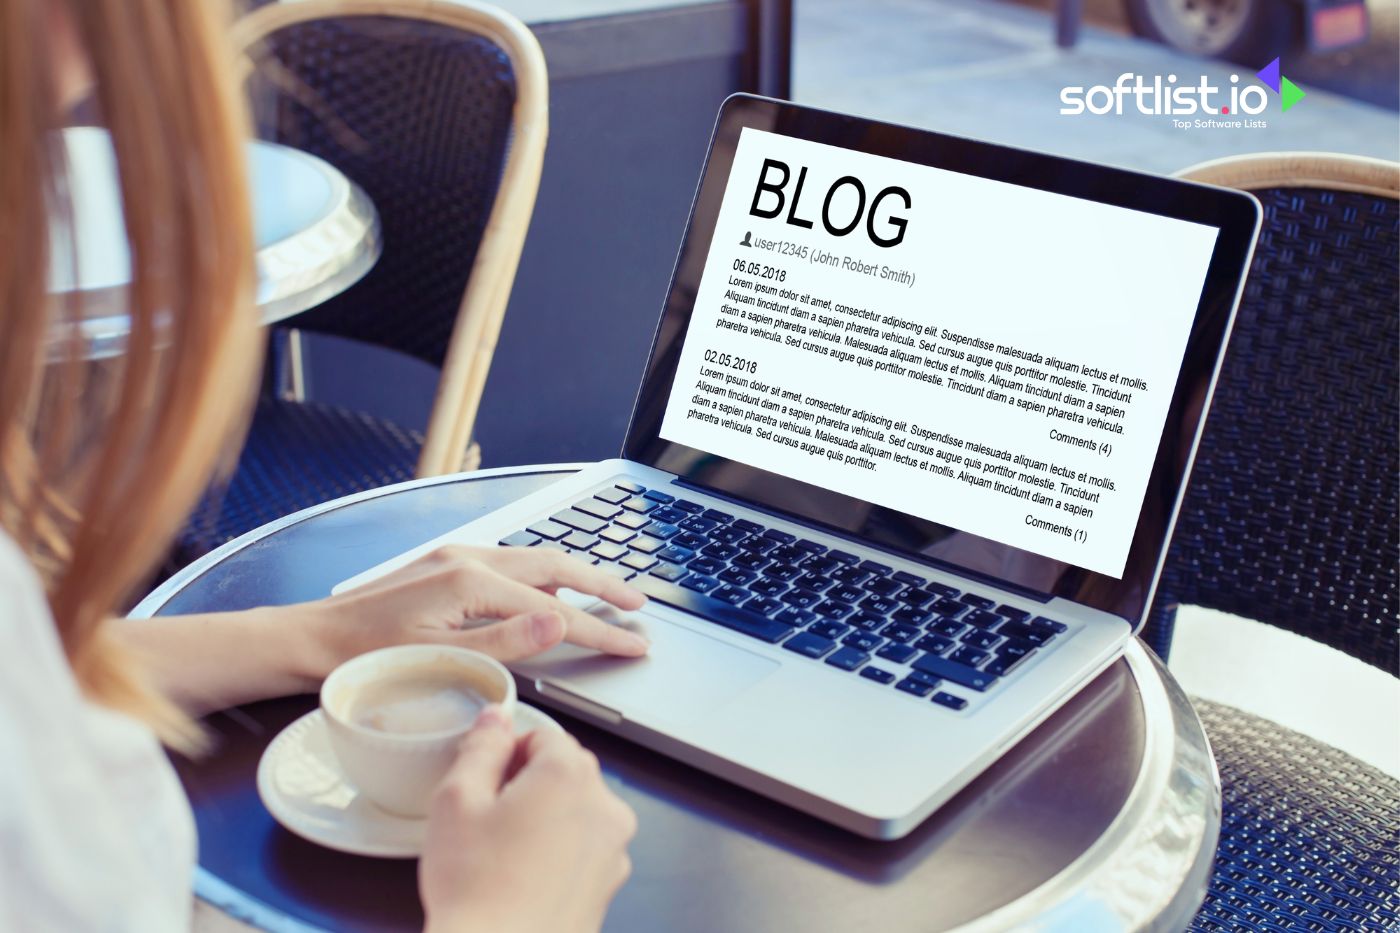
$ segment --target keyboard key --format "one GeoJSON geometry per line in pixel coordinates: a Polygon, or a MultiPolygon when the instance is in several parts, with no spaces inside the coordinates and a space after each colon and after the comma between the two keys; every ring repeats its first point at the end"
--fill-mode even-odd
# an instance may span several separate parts
{"type": "Polygon", "coordinates": [[[832,574],[832,578],[840,583],[858,586],[873,575],[870,572],[855,566],[846,566],[837,570],[832,574]]]}
{"type": "Polygon", "coordinates": [[[834,581],[828,577],[821,575],[806,573],[793,582],[795,586],[819,592],[821,592],[833,586],[834,581]]]}
{"type": "Polygon", "coordinates": [[[939,597],[927,589],[913,588],[900,593],[896,598],[901,602],[916,608],[925,609],[936,603],[939,597]]]}
{"type": "Polygon", "coordinates": [[[651,519],[642,515],[631,513],[625,513],[614,518],[614,523],[633,530],[641,530],[654,523],[651,519]]]}
{"type": "Polygon", "coordinates": [[[648,527],[643,529],[643,533],[652,537],[664,540],[668,540],[674,537],[681,532],[677,526],[668,524],[661,524],[653,523],[648,527]]]}
{"type": "Polygon", "coordinates": [[[703,512],[705,507],[698,503],[681,498],[677,498],[671,505],[675,508],[689,514],[699,514],[703,512]]]}
{"type": "Polygon", "coordinates": [[[620,560],[619,563],[632,569],[641,572],[647,571],[658,563],[657,559],[648,555],[635,552],[631,552],[620,560]]]}
{"type": "Polygon", "coordinates": [[[769,643],[775,643],[791,632],[791,628],[760,615],[673,584],[654,576],[638,576],[632,584],[647,596],[725,627],[769,643]]]}
{"type": "Polygon", "coordinates": [[[996,682],[996,677],[988,673],[980,671],[955,661],[924,653],[913,664],[915,669],[978,691],[985,691],[996,682]]]}
{"type": "Polygon", "coordinates": [[[997,656],[1019,659],[1033,654],[1036,649],[1034,645],[1020,640],[1011,639],[997,648],[996,652],[997,656]]]}
{"type": "Polygon", "coordinates": [[[783,647],[790,651],[815,659],[820,658],[832,651],[835,647],[835,643],[828,639],[806,632],[800,632],[783,643],[783,647]]]}
{"type": "Polygon", "coordinates": [[[712,592],[713,597],[732,604],[738,605],[746,601],[751,595],[746,589],[729,584],[723,584],[712,592]]]}
{"type": "Polygon", "coordinates": [[[992,609],[996,604],[994,600],[981,596],[969,593],[964,593],[960,598],[962,602],[974,607],[981,609],[988,610],[992,609]]]}
{"type": "Polygon", "coordinates": [[[904,643],[921,634],[917,628],[900,622],[893,622],[881,630],[880,634],[889,640],[904,643]]]}
{"type": "Polygon", "coordinates": [[[698,550],[703,547],[708,543],[708,539],[703,535],[695,532],[687,531],[683,531],[672,539],[673,544],[693,550],[698,550]]]}
{"type": "Polygon", "coordinates": [[[894,643],[886,645],[876,652],[878,657],[901,664],[906,662],[917,653],[916,649],[905,644],[894,643]]]}
{"type": "Polygon", "coordinates": [[[528,547],[540,541],[540,537],[527,531],[522,530],[514,533],[503,538],[498,542],[501,546],[510,547],[528,547]]]}
{"type": "Polygon", "coordinates": [[[883,616],[889,614],[899,608],[900,604],[894,600],[884,596],[870,595],[860,602],[860,607],[867,612],[883,616]]]}
{"type": "Polygon", "coordinates": [[[683,529],[702,534],[706,534],[713,529],[717,527],[717,523],[698,515],[693,515],[683,519],[678,523],[683,529]]]}
{"type": "Polygon", "coordinates": [[[596,498],[588,498],[574,504],[573,508],[581,512],[603,519],[610,519],[622,511],[619,507],[602,501],[596,498]]]}
{"type": "Polygon", "coordinates": [[[634,482],[623,480],[618,480],[613,484],[618,488],[633,494],[641,494],[647,491],[645,487],[634,482]]]}
{"type": "Polygon", "coordinates": [[[805,572],[816,574],[827,574],[845,565],[826,556],[809,556],[802,566],[805,572]]]}
{"type": "Polygon", "coordinates": [[[942,616],[949,618],[956,618],[968,610],[970,607],[960,601],[945,597],[940,599],[929,608],[934,612],[942,616]]]}
{"type": "Polygon", "coordinates": [[[972,625],[984,628],[998,624],[1002,621],[1002,617],[993,612],[981,609],[977,609],[962,616],[962,621],[966,622],[972,625]]]}
{"type": "Polygon", "coordinates": [[[598,565],[599,569],[611,575],[616,576],[624,580],[629,580],[635,575],[635,571],[630,568],[624,566],[620,563],[608,562],[604,562],[598,565]]]}
{"type": "Polygon", "coordinates": [[[1002,641],[1001,636],[989,631],[978,629],[973,629],[962,636],[961,641],[965,644],[975,648],[984,650],[992,648],[1002,641]]]}
{"type": "Polygon", "coordinates": [[[670,503],[674,501],[674,497],[662,491],[649,489],[642,493],[646,498],[663,505],[670,503]]]}
{"type": "Polygon", "coordinates": [[[732,559],[731,563],[744,569],[759,570],[772,562],[765,556],[752,551],[743,551],[732,559]]]}
{"type": "Polygon", "coordinates": [[[746,519],[736,519],[732,524],[733,527],[745,533],[750,534],[761,533],[763,529],[762,525],[746,519]]]}
{"type": "Polygon", "coordinates": [[[737,544],[748,535],[732,526],[722,526],[713,530],[710,534],[711,539],[717,543],[730,544],[737,544]]]}
{"type": "Polygon", "coordinates": [[[808,610],[795,607],[788,607],[783,609],[775,616],[776,620],[790,626],[799,627],[806,625],[815,618],[815,614],[808,610]]]}
{"type": "Polygon", "coordinates": [[[812,609],[820,616],[832,620],[841,620],[854,613],[854,607],[849,604],[831,599],[827,599],[812,609]]]}
{"type": "Polygon", "coordinates": [[[780,546],[780,542],[761,535],[751,535],[739,543],[745,550],[764,555],[780,546]]]}
{"type": "Polygon", "coordinates": [[[723,562],[714,559],[709,557],[699,556],[690,561],[687,565],[692,572],[712,576],[717,576],[720,571],[725,568],[723,562]]]}
{"type": "MultiPolygon", "coordinates": [[[[778,596],[790,589],[789,584],[767,577],[763,577],[750,583],[750,589],[757,594],[772,597],[778,596]]],[[[740,570],[739,572],[748,572],[740,570]]]]}
{"type": "Polygon", "coordinates": [[[972,667],[978,667],[990,657],[989,652],[971,646],[965,645],[956,650],[949,656],[950,660],[972,667]]]}
{"type": "Polygon", "coordinates": [[[620,503],[621,506],[628,511],[636,513],[645,514],[649,513],[658,508],[656,503],[642,497],[632,497],[620,503]]]}
{"type": "Polygon", "coordinates": [[[1060,634],[1067,631],[1067,626],[1061,622],[1042,616],[1038,616],[1031,620],[1030,625],[1034,628],[1047,630],[1053,634],[1060,634]]]}
{"type": "Polygon", "coordinates": [[[956,643],[942,636],[929,634],[923,637],[914,643],[914,646],[920,650],[937,654],[942,654],[956,643]]]}
{"type": "Polygon", "coordinates": [[[896,684],[896,689],[921,698],[927,696],[933,691],[933,687],[924,681],[907,677],[896,684]]]}
{"type": "Polygon", "coordinates": [[[833,588],[826,594],[829,599],[845,603],[849,603],[853,604],[861,600],[865,594],[861,589],[844,584],[842,584],[833,588]]]}
{"type": "Polygon", "coordinates": [[[629,529],[616,526],[610,526],[602,530],[599,534],[602,538],[613,543],[620,544],[624,544],[636,537],[637,533],[629,529]]]}
{"type": "Polygon", "coordinates": [[[969,630],[969,627],[955,620],[938,618],[926,626],[928,630],[944,636],[952,638],[961,635],[965,630],[969,630]]]}
{"type": "Polygon", "coordinates": [[[867,560],[859,564],[859,568],[875,575],[882,576],[887,576],[893,572],[893,568],[887,565],[871,560],[867,560]]]}
{"type": "Polygon", "coordinates": [[[782,601],[791,606],[804,609],[810,609],[822,601],[820,594],[805,589],[793,589],[781,596],[782,601]]]}
{"type": "Polygon", "coordinates": [[[869,655],[852,647],[842,647],[825,659],[825,663],[846,671],[854,671],[870,660],[869,655]]]}
{"type": "Polygon", "coordinates": [[[666,546],[662,540],[644,535],[628,541],[628,546],[634,550],[646,554],[651,554],[661,549],[666,546]]]}
{"type": "Polygon", "coordinates": [[[613,561],[623,557],[631,553],[628,548],[611,542],[603,541],[593,547],[591,553],[596,557],[604,561],[613,561]]]}
{"type": "Polygon", "coordinates": [[[893,575],[893,579],[911,587],[922,587],[926,584],[926,579],[915,574],[904,571],[896,571],[893,575]]]}
{"type": "Polygon", "coordinates": [[[681,581],[681,586],[694,591],[702,593],[707,593],[721,585],[719,581],[713,577],[692,573],[681,581]]]}
{"type": "Polygon", "coordinates": [[[889,684],[895,680],[895,675],[888,671],[881,668],[868,666],[859,671],[861,676],[881,684],[889,684]]]}
{"type": "Polygon", "coordinates": [[[727,524],[733,521],[734,516],[730,514],[717,509],[710,508],[705,510],[702,514],[704,518],[708,519],[722,525],[727,524]]]}
{"type": "Polygon", "coordinates": [[[568,547],[583,551],[590,549],[593,545],[598,543],[599,539],[592,535],[583,533],[579,531],[574,531],[567,535],[562,539],[562,543],[568,547]]]}
{"type": "Polygon", "coordinates": [[[656,555],[660,560],[678,564],[687,562],[694,557],[694,552],[677,546],[671,545],[657,552],[656,555]]]}
{"type": "Polygon", "coordinates": [[[1022,654],[1011,655],[999,654],[995,655],[988,663],[983,666],[983,670],[988,674],[997,677],[1004,676],[1011,673],[1029,658],[1033,654],[1034,648],[1030,651],[1022,654]]]}
{"type": "Polygon", "coordinates": [[[754,572],[739,568],[729,567],[722,571],[719,575],[722,580],[732,584],[744,586],[756,581],[759,576],[754,572]]]}
{"type": "Polygon", "coordinates": [[[686,513],[676,508],[663,507],[655,510],[650,514],[651,519],[660,522],[670,524],[675,524],[686,518],[686,513]]]}
{"type": "Polygon", "coordinates": [[[931,687],[935,687],[939,686],[941,682],[938,678],[918,670],[914,670],[907,675],[909,679],[924,683],[931,687]]]}
{"type": "Polygon", "coordinates": [[[860,559],[857,555],[839,550],[833,549],[827,552],[827,556],[831,557],[841,563],[854,565],[859,563],[860,559]]]}
{"type": "Polygon", "coordinates": [[[932,700],[933,702],[954,710],[961,710],[967,707],[967,700],[945,692],[938,692],[933,695],[932,700]]]}
{"type": "Polygon", "coordinates": [[[996,607],[995,611],[1000,615],[1014,621],[1026,621],[1030,616],[1030,612],[1005,604],[996,607]]]}
{"type": "Polygon", "coordinates": [[[888,597],[905,589],[904,584],[891,577],[876,576],[865,583],[866,590],[877,595],[888,597]]]}
{"type": "Polygon", "coordinates": [[[839,622],[828,620],[820,620],[812,623],[807,630],[824,638],[838,639],[849,631],[849,627],[839,622]]]}
{"type": "Polygon", "coordinates": [[[607,503],[614,505],[619,505],[633,495],[627,491],[616,486],[614,486],[594,493],[595,497],[607,503]]]}
{"type": "Polygon", "coordinates": [[[543,550],[552,550],[570,554],[575,553],[557,541],[543,540],[537,547],[543,550]]]}
{"type": "Polygon", "coordinates": [[[891,616],[892,620],[912,626],[923,626],[933,618],[932,613],[909,606],[903,606],[895,611],[891,616]]]}
{"type": "Polygon", "coordinates": [[[791,544],[796,541],[796,536],[788,532],[777,529],[768,529],[762,533],[762,536],[781,544],[791,544]]]}
{"type": "Polygon", "coordinates": [[[828,548],[824,545],[809,539],[799,539],[794,546],[812,554],[824,554],[828,548]]]}
{"type": "Polygon", "coordinates": [[[584,513],[576,509],[568,509],[551,516],[551,520],[589,534],[595,534],[603,528],[607,526],[608,522],[595,516],[584,513]]]}
{"type": "Polygon", "coordinates": [[[742,604],[747,610],[767,616],[771,616],[785,609],[783,605],[779,600],[755,594],[742,604]]]}
{"type": "Polygon", "coordinates": [[[527,530],[540,537],[549,540],[557,540],[570,532],[569,527],[557,522],[546,519],[531,525],[527,530]]]}
{"type": "Polygon", "coordinates": [[[653,567],[650,571],[650,575],[665,581],[673,583],[685,577],[689,573],[684,567],[676,564],[665,563],[661,563],[657,566],[653,567]]]}
{"type": "Polygon", "coordinates": [[[860,612],[855,615],[846,621],[854,627],[866,631],[873,631],[881,627],[886,623],[887,619],[883,616],[868,612],[860,612]]]}
{"type": "Polygon", "coordinates": [[[781,582],[790,583],[803,575],[803,568],[796,565],[775,563],[767,566],[763,569],[764,576],[781,582]]]}
{"type": "Polygon", "coordinates": [[[720,542],[713,542],[703,548],[703,553],[710,557],[723,561],[727,561],[739,553],[739,549],[733,545],[720,542]]]}
{"type": "Polygon", "coordinates": [[[883,643],[883,639],[867,631],[858,631],[853,632],[845,637],[842,642],[845,645],[866,652],[873,651],[883,643]]]}
{"type": "Polygon", "coordinates": [[[1027,623],[1007,621],[997,629],[1000,634],[1009,638],[1018,639],[1036,646],[1040,646],[1047,643],[1053,638],[1053,634],[1043,629],[1038,629],[1027,623]]]}
{"type": "Polygon", "coordinates": [[[797,564],[809,558],[809,553],[793,545],[782,545],[771,550],[768,555],[774,561],[797,564]]]}

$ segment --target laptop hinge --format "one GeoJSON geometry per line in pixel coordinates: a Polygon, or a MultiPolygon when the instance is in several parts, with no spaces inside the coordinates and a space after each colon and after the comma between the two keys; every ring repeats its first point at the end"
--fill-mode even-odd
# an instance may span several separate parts
{"type": "Polygon", "coordinates": [[[831,527],[804,517],[786,513],[677,476],[672,481],[674,485],[778,518],[819,528],[822,532],[844,539],[862,547],[884,552],[957,576],[977,581],[1037,602],[1049,603],[1053,597],[1043,592],[1022,586],[991,575],[968,569],[915,552],[902,550],[890,546],[869,541],[842,529],[831,527]]]}

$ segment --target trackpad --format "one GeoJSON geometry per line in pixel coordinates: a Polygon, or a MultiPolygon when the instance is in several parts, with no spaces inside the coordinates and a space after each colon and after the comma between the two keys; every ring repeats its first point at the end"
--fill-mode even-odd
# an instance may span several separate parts
{"type": "Polygon", "coordinates": [[[627,659],[601,655],[595,651],[564,644],[528,661],[511,664],[516,673],[560,687],[610,709],[635,722],[674,722],[706,715],[759,682],[781,666],[776,661],[657,618],[646,610],[623,614],[601,601],[589,611],[611,624],[621,624],[645,634],[653,642],[649,654],[643,658],[627,659]]]}

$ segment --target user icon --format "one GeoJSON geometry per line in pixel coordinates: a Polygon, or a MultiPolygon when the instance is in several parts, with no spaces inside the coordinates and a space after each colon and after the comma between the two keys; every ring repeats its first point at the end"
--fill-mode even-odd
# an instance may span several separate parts
{"type": "Polygon", "coordinates": [[[746,232],[740,246],[751,247],[751,232],[746,232]]]}

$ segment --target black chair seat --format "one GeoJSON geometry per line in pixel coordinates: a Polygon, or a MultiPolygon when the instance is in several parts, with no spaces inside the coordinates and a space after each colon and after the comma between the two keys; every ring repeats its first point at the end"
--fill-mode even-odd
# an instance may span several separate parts
{"type": "Polygon", "coordinates": [[[1223,820],[1214,873],[1207,898],[1191,927],[1192,931],[1395,930],[1400,920],[1400,782],[1335,748],[1267,720],[1222,704],[1195,699],[1219,768],[1223,787],[1223,820]]]}
{"type": "Polygon", "coordinates": [[[190,559],[263,524],[302,509],[345,495],[413,478],[424,435],[365,413],[315,402],[297,402],[265,397],[259,400],[243,452],[226,489],[213,491],[201,504],[178,544],[181,556],[190,559]]]}

